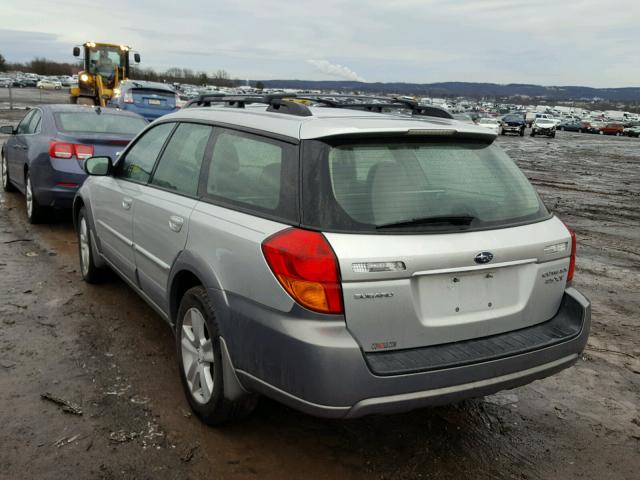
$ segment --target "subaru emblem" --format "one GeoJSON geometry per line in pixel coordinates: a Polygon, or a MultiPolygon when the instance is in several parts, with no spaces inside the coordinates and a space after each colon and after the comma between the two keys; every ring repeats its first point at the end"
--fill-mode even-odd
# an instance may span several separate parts
{"type": "Polygon", "coordinates": [[[492,260],[494,256],[491,252],[485,252],[487,251],[479,253],[475,256],[474,261],[479,264],[484,264],[488,263],[492,260]]]}

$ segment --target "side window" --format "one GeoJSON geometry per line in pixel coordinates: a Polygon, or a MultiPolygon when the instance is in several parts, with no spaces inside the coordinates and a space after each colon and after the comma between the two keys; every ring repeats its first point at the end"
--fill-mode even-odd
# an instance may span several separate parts
{"type": "Polygon", "coordinates": [[[165,142],[175,125],[174,123],[166,123],[157,126],[147,131],[126,154],[122,160],[118,169],[118,177],[140,183],[146,183],[149,179],[157,158],[165,142]]]}
{"type": "Polygon", "coordinates": [[[37,110],[31,110],[23,119],[19,124],[17,128],[17,134],[27,134],[28,132],[29,124],[34,115],[36,111],[37,110]]]}
{"type": "Polygon", "coordinates": [[[245,206],[255,206],[268,211],[275,211],[280,203],[284,148],[276,142],[251,135],[224,130],[218,135],[215,143],[211,160],[207,182],[207,194],[245,206]]]}
{"type": "Polygon", "coordinates": [[[195,197],[197,193],[201,167],[205,150],[213,128],[205,125],[182,123],[176,129],[163,153],[150,183],[157,186],[195,197]]]}
{"type": "Polygon", "coordinates": [[[34,110],[34,114],[32,116],[28,126],[27,133],[31,134],[36,133],[39,131],[40,124],[42,116],[41,112],[38,110],[34,110]]]}

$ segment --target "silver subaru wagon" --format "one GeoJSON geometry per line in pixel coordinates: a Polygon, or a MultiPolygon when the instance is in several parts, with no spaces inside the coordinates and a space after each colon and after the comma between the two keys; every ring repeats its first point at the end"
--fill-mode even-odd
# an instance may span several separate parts
{"type": "Polygon", "coordinates": [[[457,122],[441,112],[405,101],[397,111],[390,105],[344,100],[294,99],[266,96],[204,98],[147,126],[116,159],[94,156],[84,163],[89,176],[73,201],[82,276],[89,283],[99,282],[106,266],[116,272],[174,328],[181,381],[192,409],[207,424],[221,424],[250,413],[259,393],[316,416],[343,418],[402,411],[490,394],[546,377],[574,364],[585,346],[590,328],[590,302],[571,285],[575,267],[576,237],[542,202],[519,168],[494,142],[496,135],[483,128],[457,122]]]}

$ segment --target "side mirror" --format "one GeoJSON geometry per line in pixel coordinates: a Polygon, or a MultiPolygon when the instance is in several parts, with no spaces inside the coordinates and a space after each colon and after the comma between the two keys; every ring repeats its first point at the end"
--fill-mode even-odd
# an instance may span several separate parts
{"type": "Polygon", "coordinates": [[[15,128],[12,126],[10,125],[0,126],[0,134],[11,135],[15,134],[15,128]]]}
{"type": "Polygon", "coordinates": [[[113,167],[113,163],[111,158],[107,156],[98,156],[94,157],[91,157],[85,160],[84,167],[87,174],[93,176],[106,176],[110,174],[113,167]]]}
{"type": "Polygon", "coordinates": [[[134,59],[135,63],[139,63],[141,62],[141,58],[139,53],[134,53],[134,59]]]}
{"type": "Polygon", "coordinates": [[[78,57],[80,56],[80,47],[77,46],[73,48],[73,56],[78,57]]]}

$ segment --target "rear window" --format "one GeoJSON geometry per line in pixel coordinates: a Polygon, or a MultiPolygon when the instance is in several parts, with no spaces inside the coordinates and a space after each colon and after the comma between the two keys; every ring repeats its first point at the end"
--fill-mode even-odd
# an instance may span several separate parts
{"type": "Polygon", "coordinates": [[[540,220],[549,215],[534,189],[512,160],[497,146],[480,141],[413,140],[390,139],[386,141],[364,141],[340,144],[311,141],[309,147],[312,159],[304,175],[303,206],[303,224],[325,230],[359,232],[439,232],[495,228],[540,220]]]}
{"type": "Polygon", "coordinates": [[[93,112],[60,112],[55,115],[57,128],[62,131],[69,132],[119,134],[135,136],[146,126],[146,121],[142,118],[123,115],[112,115],[103,111],[99,114],[93,112]]]}
{"type": "Polygon", "coordinates": [[[175,98],[175,92],[162,89],[138,88],[132,88],[131,90],[132,94],[144,96],[145,95],[154,95],[171,98],[175,98]]]}
{"type": "Polygon", "coordinates": [[[522,116],[514,115],[511,115],[504,117],[504,121],[509,122],[519,122],[524,121],[522,116]]]}

